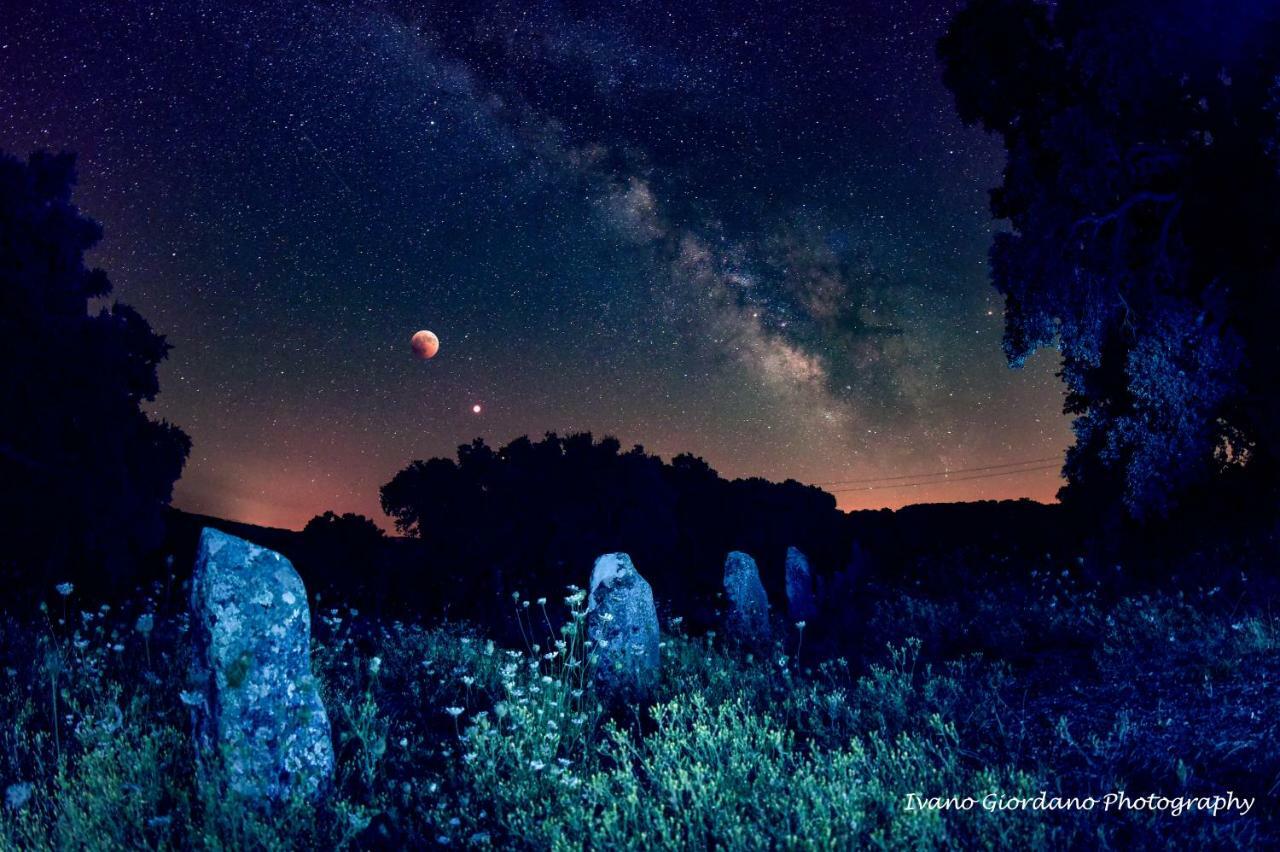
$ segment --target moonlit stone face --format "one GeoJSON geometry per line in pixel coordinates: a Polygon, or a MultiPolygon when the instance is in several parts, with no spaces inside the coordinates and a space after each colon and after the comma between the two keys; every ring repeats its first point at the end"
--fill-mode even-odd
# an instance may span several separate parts
{"type": "Polygon", "coordinates": [[[277,553],[210,527],[202,530],[192,579],[191,604],[195,650],[190,681],[200,687],[182,696],[183,702],[195,709],[197,746],[205,757],[217,756],[227,768],[229,791],[261,802],[289,800],[297,796],[313,800],[331,785],[335,761],[328,718],[310,663],[310,614],[303,582],[289,561],[277,553]]]}
{"type": "Polygon", "coordinates": [[[637,571],[626,553],[617,552],[601,555],[594,564],[591,579],[587,620],[588,635],[594,645],[597,661],[593,671],[597,695],[605,705],[613,708],[650,700],[656,687],[659,675],[659,633],[655,604],[650,586],[637,571]]]}

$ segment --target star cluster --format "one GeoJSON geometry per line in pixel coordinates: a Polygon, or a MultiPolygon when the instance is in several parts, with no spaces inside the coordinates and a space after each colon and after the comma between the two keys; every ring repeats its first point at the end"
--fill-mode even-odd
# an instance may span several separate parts
{"type": "Polygon", "coordinates": [[[0,38],[0,148],[22,155],[39,147],[79,152],[82,208],[103,223],[106,236],[93,260],[111,273],[118,298],[137,306],[173,345],[156,410],[190,433],[195,447],[175,497],[182,508],[293,528],[327,507],[379,517],[376,489],[411,459],[445,454],[479,434],[497,445],[522,434],[590,430],[667,455],[691,450],[726,475],[857,484],[837,493],[844,508],[988,497],[1051,497],[1060,481],[1052,468],[992,468],[990,476],[914,479],[915,472],[960,471],[1057,456],[1070,439],[1049,356],[1010,372],[1000,351],[1001,305],[986,280],[987,188],[997,183],[1002,154],[994,141],[958,123],[932,51],[956,2],[932,0],[579,4],[575,2],[172,2],[85,4],[57,0],[15,8],[0,38]],[[408,337],[422,327],[440,335],[441,352],[429,362],[412,358],[408,337]]]}

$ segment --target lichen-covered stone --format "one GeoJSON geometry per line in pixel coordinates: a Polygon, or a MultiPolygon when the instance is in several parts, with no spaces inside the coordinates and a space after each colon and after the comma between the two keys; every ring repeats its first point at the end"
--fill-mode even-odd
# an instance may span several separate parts
{"type": "Polygon", "coordinates": [[[329,722],[312,673],[310,654],[310,617],[304,585],[290,562],[280,554],[210,527],[201,532],[191,589],[191,607],[196,648],[192,676],[195,685],[196,741],[204,767],[220,766],[233,793],[264,801],[315,797],[327,787],[333,777],[334,759],[329,722]]]}
{"type": "Polygon", "coordinates": [[[814,591],[814,583],[810,565],[804,553],[795,547],[789,547],[786,554],[785,573],[785,586],[788,604],[788,614],[793,622],[808,621],[817,616],[817,608],[814,591]]]}
{"type": "Polygon", "coordinates": [[[740,551],[731,551],[725,559],[723,580],[728,609],[726,615],[726,625],[729,635],[736,641],[749,646],[764,646],[770,642],[769,602],[760,578],[756,561],[749,555],[740,551]]]}
{"type": "Polygon", "coordinates": [[[660,665],[658,620],[651,587],[635,568],[626,552],[601,555],[595,562],[591,579],[587,614],[588,636],[592,643],[595,658],[594,681],[598,696],[605,705],[612,708],[651,700],[658,682],[660,665]]]}

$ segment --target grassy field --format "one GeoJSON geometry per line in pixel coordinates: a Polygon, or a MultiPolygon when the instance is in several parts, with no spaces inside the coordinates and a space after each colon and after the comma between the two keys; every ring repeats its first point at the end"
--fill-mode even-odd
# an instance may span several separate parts
{"type": "Polygon", "coordinates": [[[594,703],[589,678],[596,652],[584,640],[584,594],[571,588],[557,598],[511,601],[525,641],[505,648],[465,624],[419,627],[316,604],[314,657],[334,731],[339,770],[333,790],[318,807],[298,803],[267,813],[244,806],[195,781],[181,588],[157,586],[114,608],[52,590],[40,612],[6,614],[0,634],[0,786],[0,846],[17,849],[422,847],[623,848],[1045,848],[1224,847],[1278,842],[1274,802],[1279,777],[1280,620],[1224,601],[1211,590],[1194,601],[1180,596],[1128,598],[1102,608],[1090,592],[1066,589],[1043,582],[1014,610],[1000,594],[974,597],[965,608],[900,595],[878,608],[866,627],[882,649],[872,660],[819,659],[806,648],[804,629],[790,624],[769,653],[746,655],[713,636],[686,636],[678,618],[664,626],[662,691],[655,705],[606,718],[594,703]],[[1038,811],[1016,805],[1035,796],[1202,796],[1228,791],[1258,800],[1249,814],[1104,808],[1038,811]],[[975,653],[947,660],[948,635],[989,631],[989,645],[1040,650],[997,659],[975,653]],[[971,809],[912,808],[910,797],[974,797],[971,809]]]}

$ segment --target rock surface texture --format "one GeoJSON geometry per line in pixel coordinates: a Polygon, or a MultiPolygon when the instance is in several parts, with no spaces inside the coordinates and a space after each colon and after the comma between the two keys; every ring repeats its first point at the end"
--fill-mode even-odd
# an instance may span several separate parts
{"type": "Polygon", "coordinates": [[[192,677],[197,687],[194,703],[197,744],[205,770],[221,767],[231,792],[258,800],[280,801],[298,797],[313,799],[329,785],[335,769],[329,722],[312,673],[310,654],[310,616],[304,584],[290,562],[280,554],[211,528],[201,532],[191,587],[192,626],[196,646],[192,677]]]}
{"type": "Polygon", "coordinates": [[[725,560],[723,581],[728,608],[726,616],[726,626],[730,636],[738,642],[752,646],[766,646],[770,639],[769,602],[760,578],[756,561],[749,555],[740,551],[730,551],[725,560]]]}
{"type": "Polygon", "coordinates": [[[814,583],[810,565],[804,553],[794,547],[788,547],[785,566],[785,585],[788,604],[788,614],[793,622],[812,620],[818,614],[814,590],[814,583]]]}
{"type": "Polygon", "coordinates": [[[626,553],[611,553],[600,556],[595,562],[591,578],[587,616],[588,634],[595,657],[594,680],[598,696],[605,705],[613,708],[651,700],[659,678],[659,627],[651,586],[637,571],[626,553]]]}

